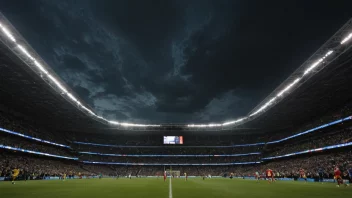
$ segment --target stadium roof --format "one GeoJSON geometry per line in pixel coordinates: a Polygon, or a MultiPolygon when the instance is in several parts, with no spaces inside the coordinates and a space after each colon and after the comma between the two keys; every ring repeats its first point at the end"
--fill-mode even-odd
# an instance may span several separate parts
{"type": "MultiPolygon", "coordinates": [[[[261,130],[265,129],[269,130],[286,128],[301,123],[319,116],[351,100],[352,96],[348,89],[351,82],[351,41],[352,21],[352,19],[343,27],[308,60],[271,94],[251,112],[245,121],[251,121],[241,126],[229,125],[206,129],[212,131],[226,129],[261,130]]],[[[92,115],[89,111],[90,107],[81,100],[61,81],[60,83],[72,95],[67,97],[52,79],[61,79],[47,66],[43,66],[51,75],[50,79],[42,72],[29,63],[33,57],[44,65],[43,61],[2,15],[1,18],[2,27],[1,44],[2,60],[0,77],[1,77],[0,91],[2,103],[32,116],[35,111],[36,116],[51,125],[61,129],[76,129],[117,128],[113,126],[104,126],[105,120],[92,115]],[[20,47],[14,49],[13,40],[25,46],[26,52],[20,47]],[[4,29],[5,25],[16,38],[9,36],[4,29]],[[25,56],[27,51],[31,54],[29,58],[25,56]],[[71,99],[76,97],[80,102],[71,99]]],[[[171,125],[147,128],[150,130],[206,130],[202,127],[189,127],[182,125],[171,125]]],[[[127,129],[146,130],[146,128],[138,128],[133,127],[127,129]]],[[[116,126],[124,130],[125,126],[116,126]]]]}

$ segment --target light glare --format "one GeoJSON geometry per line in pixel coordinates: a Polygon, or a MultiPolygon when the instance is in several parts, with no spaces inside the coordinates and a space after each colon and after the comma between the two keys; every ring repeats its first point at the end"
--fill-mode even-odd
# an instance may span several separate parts
{"type": "Polygon", "coordinates": [[[77,102],[77,100],[71,93],[67,93],[67,94],[73,101],[77,102]]]}
{"type": "Polygon", "coordinates": [[[276,96],[279,97],[281,96],[286,92],[294,85],[301,79],[299,78],[298,77],[295,81],[290,84],[276,96]]]}
{"type": "Polygon", "coordinates": [[[5,34],[11,41],[16,42],[16,40],[12,34],[0,23],[0,27],[5,34]]]}
{"type": "Polygon", "coordinates": [[[29,58],[34,61],[35,60],[28,52],[23,46],[19,45],[17,45],[20,50],[29,58]]]}
{"type": "Polygon", "coordinates": [[[341,41],[341,44],[343,44],[350,40],[352,37],[352,33],[351,33],[341,41]]]}
{"type": "Polygon", "coordinates": [[[48,75],[49,79],[53,81],[56,85],[58,87],[65,93],[67,93],[67,90],[55,79],[52,75],[48,74],[47,77],[48,75]]]}
{"type": "Polygon", "coordinates": [[[324,57],[323,57],[316,62],[311,65],[308,69],[306,69],[303,75],[306,75],[307,74],[316,67],[322,62],[323,62],[323,60],[333,53],[333,50],[331,50],[327,52],[324,57]]]}
{"type": "Polygon", "coordinates": [[[35,59],[34,63],[43,73],[48,75],[48,73],[40,63],[38,63],[35,59]]]}
{"type": "Polygon", "coordinates": [[[115,121],[108,121],[110,124],[119,125],[119,122],[115,121]]]}

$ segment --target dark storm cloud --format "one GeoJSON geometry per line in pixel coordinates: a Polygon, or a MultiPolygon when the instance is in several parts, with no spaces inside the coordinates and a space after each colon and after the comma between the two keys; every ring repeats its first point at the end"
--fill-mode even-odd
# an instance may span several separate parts
{"type": "Polygon", "coordinates": [[[157,0],[145,1],[136,0],[122,1],[113,0],[99,1],[94,0],[62,1],[35,1],[17,0],[9,1],[1,0],[0,9],[34,48],[72,89],[98,113],[112,119],[117,119],[125,121],[162,123],[222,121],[245,115],[318,48],[351,16],[347,4],[317,1],[266,1],[198,0],[188,1],[184,0],[174,1],[157,0]]]}

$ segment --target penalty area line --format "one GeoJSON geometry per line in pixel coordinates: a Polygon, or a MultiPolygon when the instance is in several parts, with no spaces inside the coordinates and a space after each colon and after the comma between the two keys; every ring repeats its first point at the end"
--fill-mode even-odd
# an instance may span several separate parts
{"type": "Polygon", "coordinates": [[[169,198],[172,198],[173,197],[172,192],[172,180],[171,182],[172,178],[173,177],[170,177],[169,184],[169,198]]]}

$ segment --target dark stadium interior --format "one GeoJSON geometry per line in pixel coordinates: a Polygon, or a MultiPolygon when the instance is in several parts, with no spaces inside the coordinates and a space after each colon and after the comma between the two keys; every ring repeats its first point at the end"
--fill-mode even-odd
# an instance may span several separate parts
{"type": "MultiPolygon", "coordinates": [[[[255,57],[265,46],[253,48],[256,38],[250,30],[243,31],[251,19],[264,26],[254,18],[258,15],[244,16],[238,31],[247,36],[240,44],[252,37],[248,48],[240,53],[231,37],[232,25],[225,37],[218,36],[222,44],[206,42],[207,38],[212,32],[205,26],[185,48],[183,53],[190,53],[184,67],[204,65],[204,89],[194,94],[199,98],[193,101],[185,96],[183,103],[191,103],[198,107],[188,109],[169,97],[187,86],[186,93],[199,85],[188,79],[184,82],[162,81],[157,74],[139,72],[138,61],[145,60],[145,53],[150,55],[149,69],[160,70],[170,54],[166,52],[160,58],[160,62],[153,59],[166,48],[158,38],[175,42],[179,28],[183,31],[188,28],[162,24],[184,15],[174,11],[181,9],[188,2],[180,1],[176,10],[172,1],[155,1],[162,11],[154,13],[143,10],[143,6],[151,10],[149,3],[134,1],[122,5],[120,1],[107,1],[103,3],[78,1],[46,2],[39,0],[29,3],[23,0],[8,2],[0,1],[0,197],[35,197],[86,197],[160,197],[176,197],[191,198],[206,197],[242,197],[245,193],[249,197],[282,197],[289,192],[296,197],[337,197],[335,186],[348,187],[352,182],[352,22],[348,6],[336,5],[335,10],[325,16],[321,13],[336,4],[330,2],[323,5],[320,10],[306,15],[306,20],[301,16],[295,21],[293,11],[303,8],[303,4],[283,6],[277,15],[267,14],[263,19],[274,17],[272,23],[289,19],[297,28],[301,22],[306,30],[294,31],[293,35],[306,31],[309,36],[306,41],[299,41],[296,46],[306,46],[305,50],[287,49],[277,56],[280,60],[271,67],[269,62],[262,62],[260,59],[273,52],[274,46],[281,46],[285,36],[276,39],[267,35],[260,44],[274,42],[261,56],[255,57]],[[74,25],[76,19],[88,24],[82,16],[90,12],[83,8],[96,4],[95,12],[104,8],[110,17],[92,15],[87,21],[102,23],[102,27],[115,29],[111,34],[101,36],[102,30],[97,30],[95,43],[86,47],[93,47],[105,37],[112,38],[114,34],[126,39],[124,44],[135,53],[132,59],[137,62],[126,62],[137,70],[111,73],[116,79],[111,80],[109,72],[103,74],[101,79],[90,85],[93,90],[84,94],[71,80],[67,80],[66,70],[52,65],[59,55],[48,56],[50,50],[44,51],[51,44],[55,53],[60,49],[47,39],[63,36],[44,25],[64,19],[73,19],[66,24],[74,25]],[[99,109],[98,99],[110,96],[107,90],[91,97],[99,83],[122,93],[113,93],[122,98],[133,100],[128,94],[136,94],[142,98],[139,106],[130,109],[132,113],[120,120],[118,116],[127,113],[114,108],[99,109]],[[115,13],[109,6],[119,5],[118,11],[122,12],[124,7],[144,13],[147,25],[139,34],[151,34],[150,41],[134,32],[135,25],[128,26],[119,19],[122,15],[130,17],[131,23],[137,21],[132,13],[115,13]],[[232,88],[238,91],[239,95],[255,90],[248,102],[233,102],[242,107],[231,115],[233,106],[219,105],[235,99],[225,94],[232,88]],[[219,57],[210,60],[210,64],[219,61],[227,65],[215,72],[216,67],[204,63],[205,57],[199,52],[192,54],[192,50],[206,51],[206,45],[212,46],[219,57]],[[142,79],[147,86],[137,90],[144,92],[150,86],[152,79],[161,82],[144,95],[133,89],[128,77],[142,79]],[[43,36],[43,43],[35,43],[34,31],[41,28],[54,34],[43,36]],[[22,20],[27,16],[29,21],[36,19],[31,14],[43,23],[29,29],[22,20]],[[253,59],[239,67],[233,58],[238,52],[242,59],[253,59]],[[157,23],[172,30],[156,30],[158,14],[166,18],[157,23]],[[208,104],[228,108],[219,112],[217,108],[207,111],[208,104]],[[132,92],[128,93],[118,82],[122,79],[132,92]],[[240,115],[245,118],[235,123],[225,124],[229,120],[236,120],[240,115]],[[148,104],[154,96],[160,103],[148,104]],[[184,118],[191,118],[197,122],[185,123],[184,118]],[[121,27],[110,26],[113,22],[122,23],[121,27]],[[214,122],[206,121],[213,116],[218,117],[214,122]],[[165,96],[158,95],[159,90],[165,90],[165,96]],[[207,92],[207,85],[209,90],[204,99],[198,97],[207,92]],[[284,61],[291,63],[280,69],[284,61]],[[137,114],[139,123],[131,118],[137,114]],[[132,44],[138,46],[138,50],[133,51],[132,44]],[[244,72],[242,77],[238,72],[242,67],[244,72]],[[278,71],[275,77],[268,71],[278,71]],[[328,29],[312,40],[323,29],[328,29]],[[156,48],[146,50],[144,45],[156,48]],[[215,115],[202,117],[208,112],[215,115]],[[308,28],[309,21],[316,24],[308,28]],[[305,186],[303,182],[316,182],[305,186]],[[289,65],[299,63],[294,69],[289,65]],[[231,74],[238,80],[231,81],[231,74]],[[166,101],[175,101],[168,104],[161,104],[166,101]],[[35,63],[42,62],[42,68],[35,63]],[[221,55],[221,50],[229,50],[221,55]],[[222,90],[215,94],[214,89],[222,90]],[[28,8],[25,13],[18,12],[28,8]],[[16,9],[18,14],[10,13],[16,9]],[[259,76],[258,81],[250,83],[259,76]],[[47,14],[53,10],[53,16],[47,14]],[[161,123],[155,123],[158,117],[161,123]],[[324,24],[323,28],[317,24],[324,24]]],[[[224,24],[220,24],[222,14],[233,17],[239,13],[231,13],[232,6],[244,9],[249,5],[228,1],[220,3],[206,0],[209,4],[199,5],[199,13],[183,18],[198,23],[196,15],[205,16],[209,8],[216,7],[209,11],[209,20],[222,30],[232,20],[224,18],[224,24]]],[[[117,45],[112,39],[93,50],[105,53],[106,47],[117,45]]],[[[80,35],[79,24],[76,29],[67,34],[65,38],[71,38],[71,34],[80,35]]],[[[266,4],[256,3],[273,11],[273,2],[266,4]]],[[[114,51],[114,55],[130,60],[128,55],[114,51]]],[[[108,59],[104,55],[89,54],[94,58],[108,59]]],[[[295,28],[286,24],[281,26],[287,31],[295,28]]],[[[352,195],[350,189],[346,188],[344,198],[352,195]]],[[[191,1],[190,8],[197,8],[197,1],[191,1]]],[[[69,70],[84,70],[82,65],[69,70]]],[[[117,61],[103,60],[114,66],[117,61]]],[[[296,41],[291,39],[288,45],[292,47],[296,41]]],[[[306,8],[316,7],[311,1],[306,8]]],[[[88,61],[86,69],[95,64],[88,61]]],[[[185,77],[179,69],[178,77],[185,77]]],[[[199,77],[195,69],[192,75],[199,77]]],[[[118,96],[113,102],[120,102],[118,96]]],[[[93,34],[91,29],[85,34],[93,34]]],[[[73,38],[72,43],[80,43],[73,38]]],[[[86,35],[82,40],[89,40],[86,35]]],[[[134,103],[126,100],[129,105],[134,103]]]]}

